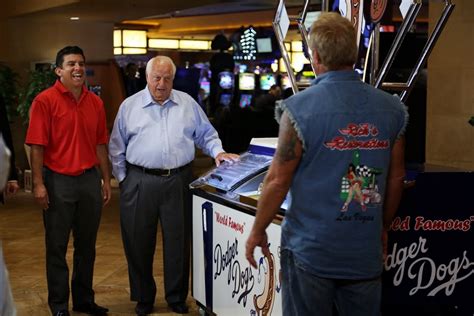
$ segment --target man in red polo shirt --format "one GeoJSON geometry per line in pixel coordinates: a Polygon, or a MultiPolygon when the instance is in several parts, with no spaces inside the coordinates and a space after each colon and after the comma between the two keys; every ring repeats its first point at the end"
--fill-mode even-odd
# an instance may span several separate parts
{"type": "Polygon", "coordinates": [[[106,315],[109,310],[96,304],[92,287],[93,272],[95,257],[95,243],[100,220],[102,205],[107,203],[111,196],[110,178],[106,146],[107,140],[105,113],[102,100],[85,87],[85,58],[82,49],[76,46],[68,46],[57,52],[55,73],[59,77],[55,84],[38,95],[34,100],[32,105],[26,143],[31,146],[31,162],[35,199],[42,208],[46,235],[46,263],[48,290],[48,303],[54,316],[68,316],[69,286],[69,279],[66,255],[69,236],[72,229],[74,238],[74,254],[71,286],[73,310],[93,315],[106,315]]]}

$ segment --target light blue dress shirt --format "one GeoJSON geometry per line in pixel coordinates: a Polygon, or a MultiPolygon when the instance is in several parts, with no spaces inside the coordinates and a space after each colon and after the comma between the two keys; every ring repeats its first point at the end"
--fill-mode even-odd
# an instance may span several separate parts
{"type": "Polygon", "coordinates": [[[191,162],[195,156],[195,145],[202,149],[204,153],[214,158],[220,153],[224,151],[218,134],[197,102],[186,93],[173,89],[168,100],[161,105],[154,101],[147,87],[146,88],[124,100],[120,107],[115,120],[109,143],[109,154],[115,178],[120,182],[126,177],[126,162],[143,167],[157,169],[171,169],[183,166],[191,162]]]}

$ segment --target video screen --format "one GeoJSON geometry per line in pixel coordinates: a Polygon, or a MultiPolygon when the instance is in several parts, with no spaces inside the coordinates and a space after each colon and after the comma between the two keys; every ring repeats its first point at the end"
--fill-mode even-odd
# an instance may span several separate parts
{"type": "Polygon", "coordinates": [[[251,73],[240,73],[239,76],[239,90],[254,90],[255,88],[255,74],[251,73]]]}
{"type": "Polygon", "coordinates": [[[267,37],[269,38],[257,38],[256,41],[257,45],[257,49],[258,53],[271,53],[272,51],[272,45],[271,38],[267,37]]]}
{"type": "Polygon", "coordinates": [[[316,21],[319,17],[321,13],[321,11],[310,11],[306,13],[306,17],[304,21],[304,26],[308,33],[314,21],[316,21]]]}
{"type": "Polygon", "coordinates": [[[239,73],[243,73],[247,71],[248,66],[245,64],[237,64],[238,66],[238,71],[239,73]]]}
{"type": "Polygon", "coordinates": [[[251,104],[253,95],[249,94],[242,94],[240,98],[239,105],[240,108],[246,108],[250,106],[251,104]]]}
{"type": "Polygon", "coordinates": [[[219,103],[224,106],[229,106],[230,102],[231,104],[232,94],[221,94],[219,99],[219,103]]]}
{"type": "Polygon", "coordinates": [[[274,75],[272,74],[262,74],[260,77],[260,89],[263,90],[268,90],[272,87],[271,86],[276,84],[276,79],[274,75]]]}
{"type": "Polygon", "coordinates": [[[234,86],[234,77],[232,72],[224,71],[226,72],[220,72],[218,76],[219,76],[219,84],[220,88],[225,89],[232,89],[234,86]]]}
{"type": "Polygon", "coordinates": [[[210,92],[210,82],[208,81],[204,81],[204,80],[200,82],[200,88],[204,90],[205,97],[206,96],[208,96],[210,92]]]}

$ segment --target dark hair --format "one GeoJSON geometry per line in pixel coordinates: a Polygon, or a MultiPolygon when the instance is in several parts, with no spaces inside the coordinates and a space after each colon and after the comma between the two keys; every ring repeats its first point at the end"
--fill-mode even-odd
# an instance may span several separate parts
{"type": "Polygon", "coordinates": [[[219,50],[221,51],[226,50],[230,48],[232,44],[227,38],[225,35],[221,34],[217,34],[211,43],[211,48],[214,50],[219,50]]]}
{"type": "Polygon", "coordinates": [[[137,65],[135,63],[131,62],[127,64],[125,68],[127,71],[131,69],[132,67],[136,67],[137,65]]]}
{"type": "Polygon", "coordinates": [[[294,93],[292,88],[290,87],[289,87],[285,89],[284,90],[282,94],[282,98],[285,99],[293,95],[294,93]]]}
{"type": "Polygon", "coordinates": [[[82,56],[85,62],[85,57],[83,51],[80,47],[76,46],[67,46],[58,51],[58,52],[56,56],[56,62],[55,66],[57,67],[61,67],[64,61],[64,56],[67,55],[75,54],[76,55],[82,55],[82,56]]]}

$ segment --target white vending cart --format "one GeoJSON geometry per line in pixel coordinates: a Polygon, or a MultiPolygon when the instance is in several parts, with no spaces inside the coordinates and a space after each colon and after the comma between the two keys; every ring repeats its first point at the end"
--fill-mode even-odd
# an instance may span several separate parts
{"type": "Polygon", "coordinates": [[[255,253],[258,264],[257,270],[251,267],[245,257],[245,244],[253,224],[258,199],[262,183],[275,151],[277,139],[252,139],[248,151],[242,154],[239,161],[233,164],[223,163],[195,181],[191,185],[193,195],[192,242],[192,294],[198,304],[207,314],[226,315],[282,315],[279,247],[280,243],[280,224],[289,201],[289,196],[283,204],[280,213],[267,230],[271,256],[264,256],[258,248],[255,253]]]}

